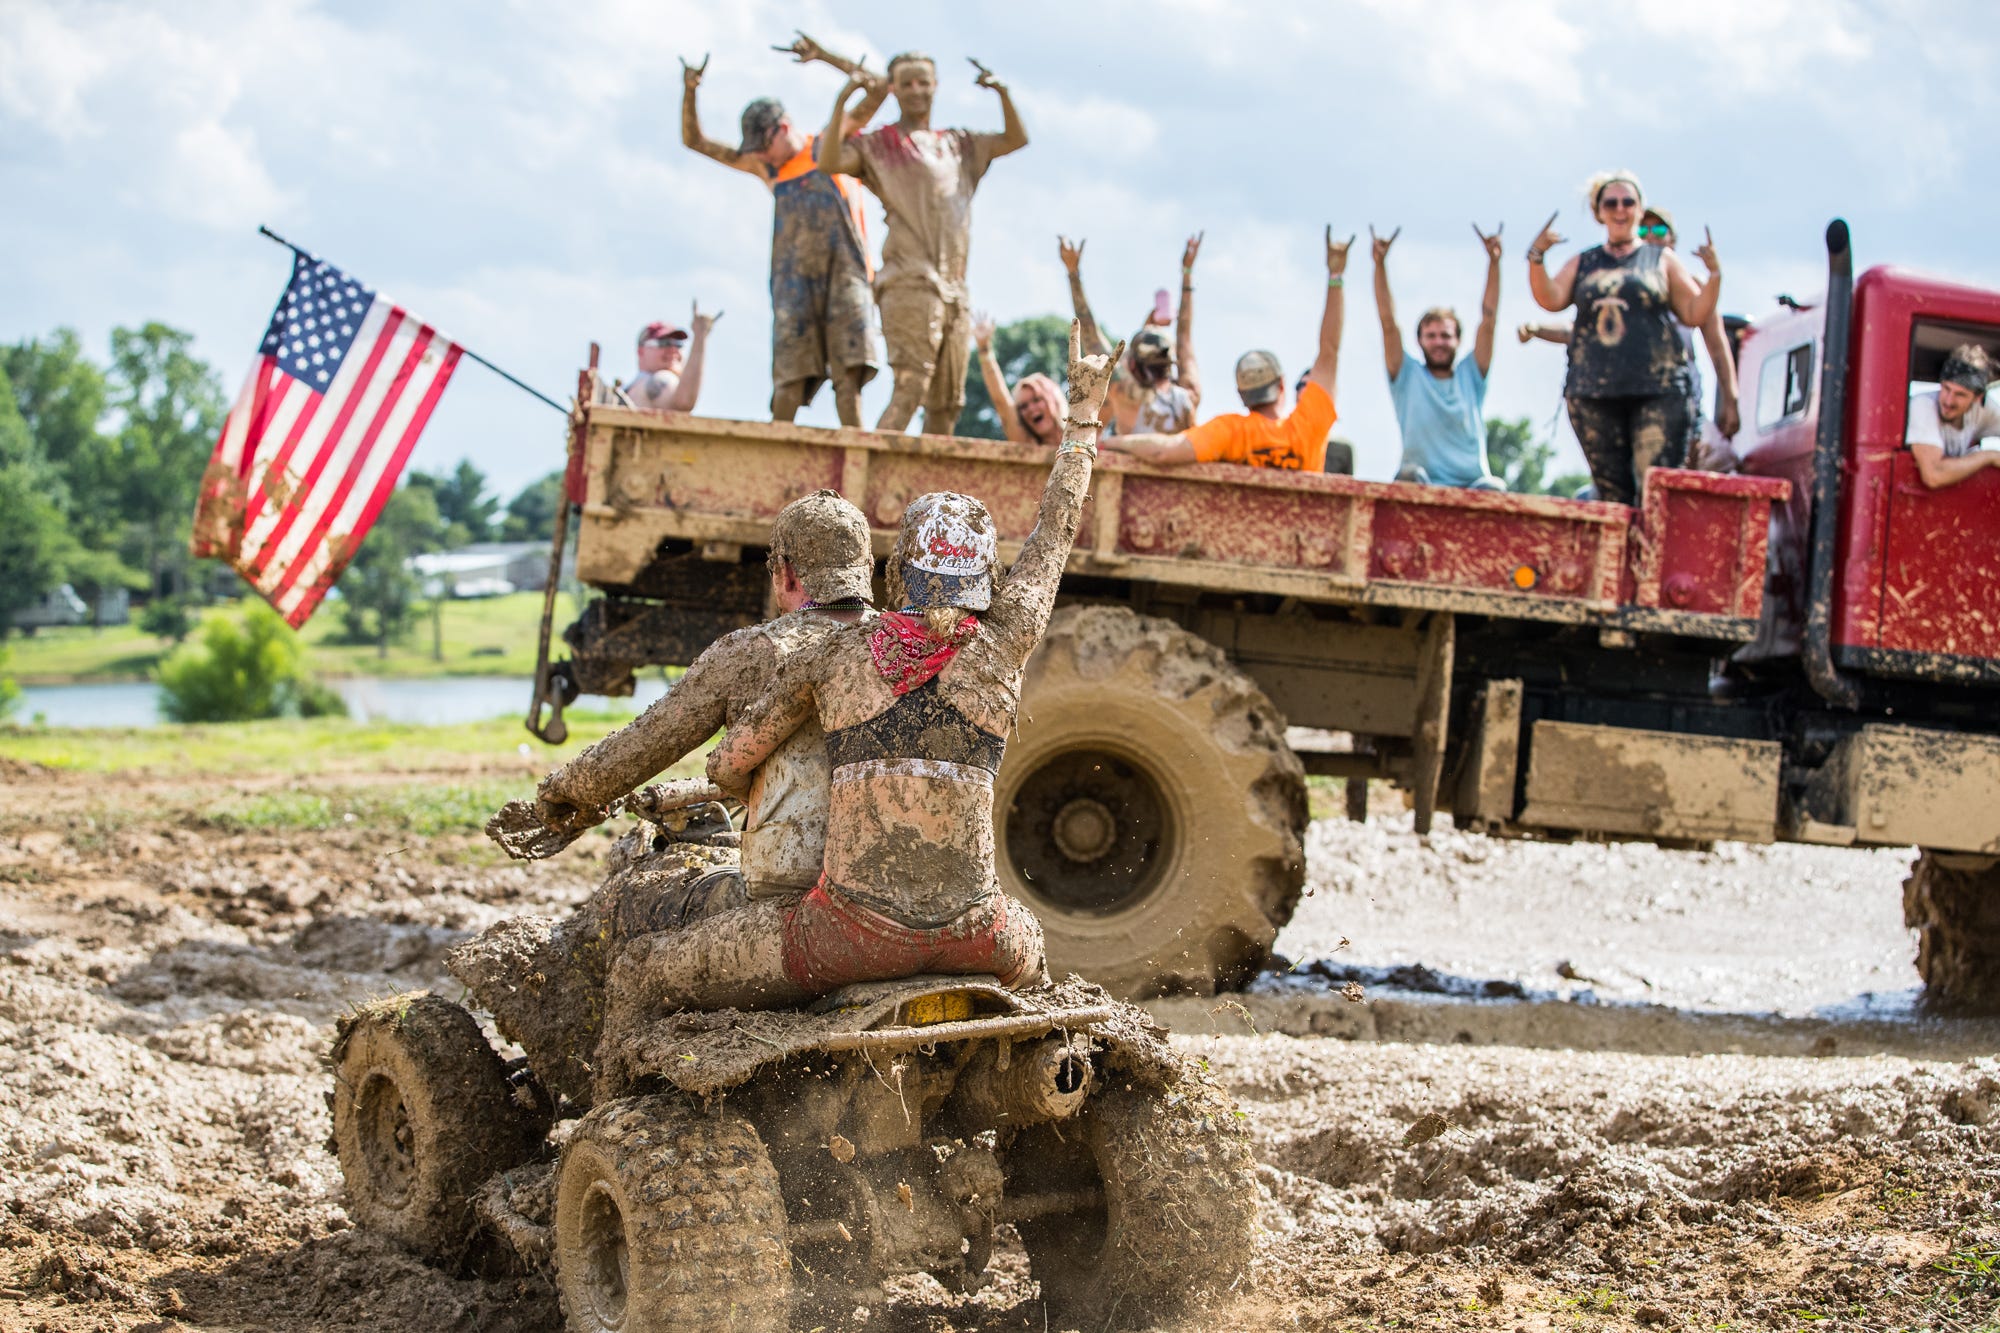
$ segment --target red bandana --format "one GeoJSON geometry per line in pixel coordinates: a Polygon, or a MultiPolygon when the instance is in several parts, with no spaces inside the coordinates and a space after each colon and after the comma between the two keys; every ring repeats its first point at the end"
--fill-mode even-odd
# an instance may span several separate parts
{"type": "Polygon", "coordinates": [[[885,612],[878,618],[878,626],[869,639],[871,655],[878,671],[899,697],[932,679],[950,662],[957,652],[980,628],[976,616],[966,615],[948,639],[940,639],[930,632],[922,619],[895,612],[885,612]]]}

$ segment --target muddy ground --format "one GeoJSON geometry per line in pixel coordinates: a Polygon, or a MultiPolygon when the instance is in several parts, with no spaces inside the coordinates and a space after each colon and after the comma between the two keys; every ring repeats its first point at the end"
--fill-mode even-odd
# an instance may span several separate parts
{"type": "MultiPolygon", "coordinates": [[[[1324,822],[1313,829],[1314,892],[1281,944],[1299,967],[1264,979],[1245,1002],[1167,1005],[1242,1104],[1261,1162],[1263,1241],[1251,1280],[1188,1328],[1992,1328],[2000,1314],[2000,1066],[1987,1028],[1928,1022],[1909,1007],[1908,944],[1895,917],[1901,857],[1726,846],[1709,853],[1510,845],[1445,833],[1419,841],[1395,812],[1360,826],[1324,822]],[[1823,1026],[1761,1044],[1732,1037],[1739,1014],[1770,1007],[1823,1026]],[[1713,1042],[1650,1039],[1620,1016],[1649,1007],[1713,1042]],[[1451,1126],[1436,1138],[1405,1144],[1410,1127],[1430,1115],[1451,1126]],[[1364,1041],[1280,1035],[1273,1027],[1375,1036],[1364,1041]],[[1338,985],[1359,977],[1365,999],[1339,999],[1338,985]],[[1435,1032],[1436,1042],[1383,1040],[1397,1032],[1435,1032]],[[1396,1013],[1445,1015],[1427,1028],[1396,1013]]],[[[327,1137],[323,1061],[334,1016],[354,1001],[423,985],[456,994],[439,961],[448,944],[510,912],[557,912],[588,891],[599,840],[539,867],[507,865],[475,836],[380,835],[355,824],[312,833],[240,833],[192,818],[165,792],[125,788],[114,813],[85,781],[0,764],[0,1329],[543,1329],[560,1325],[552,1292],[537,1279],[459,1280],[430,1270],[347,1225],[327,1137]]],[[[854,1326],[890,1330],[1042,1330],[1045,1316],[1017,1249],[1001,1248],[995,1285],[967,1299],[915,1278],[854,1326]]]]}

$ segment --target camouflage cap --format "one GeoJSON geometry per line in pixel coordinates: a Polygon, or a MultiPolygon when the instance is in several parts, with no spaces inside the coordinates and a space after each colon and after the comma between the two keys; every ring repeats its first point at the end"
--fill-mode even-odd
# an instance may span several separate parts
{"type": "Polygon", "coordinates": [[[739,152],[745,154],[761,153],[768,148],[786,114],[782,105],[776,98],[764,97],[754,100],[745,107],[740,121],[742,137],[739,152]]]}
{"type": "Polygon", "coordinates": [[[822,603],[852,596],[871,601],[874,563],[870,530],[863,514],[834,490],[823,489],[790,502],[777,515],[770,534],[770,558],[789,562],[809,598],[822,603]]]}
{"type": "Polygon", "coordinates": [[[1129,343],[1128,353],[1135,365],[1158,366],[1171,363],[1174,356],[1173,344],[1165,332],[1155,326],[1148,326],[1135,333],[1129,343]]]}
{"type": "Polygon", "coordinates": [[[1259,406],[1274,402],[1283,394],[1283,374],[1279,360],[1273,353],[1263,350],[1253,350],[1242,355],[1236,364],[1235,371],[1236,385],[1242,401],[1249,406],[1259,406]]]}

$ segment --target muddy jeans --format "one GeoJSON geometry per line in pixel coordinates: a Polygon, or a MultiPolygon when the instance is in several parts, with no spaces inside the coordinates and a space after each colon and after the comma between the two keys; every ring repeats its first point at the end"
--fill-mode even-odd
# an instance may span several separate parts
{"type": "Polygon", "coordinates": [[[970,317],[963,300],[949,302],[925,285],[906,283],[881,292],[878,297],[893,378],[892,399],[877,428],[901,432],[920,406],[924,412],[923,431],[932,434],[952,434],[963,404],[971,344],[970,317]]]}
{"type": "Polygon", "coordinates": [[[1587,461],[1600,500],[1630,505],[1638,502],[1639,485],[1654,466],[1680,467],[1686,464],[1690,427],[1690,403],[1678,386],[1666,392],[1647,396],[1595,397],[1570,396],[1567,401],[1570,419],[1587,461]]]}

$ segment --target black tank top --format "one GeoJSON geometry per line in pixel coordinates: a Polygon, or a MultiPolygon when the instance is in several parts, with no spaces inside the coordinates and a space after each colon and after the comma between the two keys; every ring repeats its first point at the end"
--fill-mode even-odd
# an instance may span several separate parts
{"type": "Polygon", "coordinates": [[[1646,396],[1683,390],[1687,352],[1670,305],[1662,247],[1645,243],[1620,259],[1599,245],[1581,253],[1573,291],[1575,309],[1567,392],[1576,397],[1646,396]]]}

